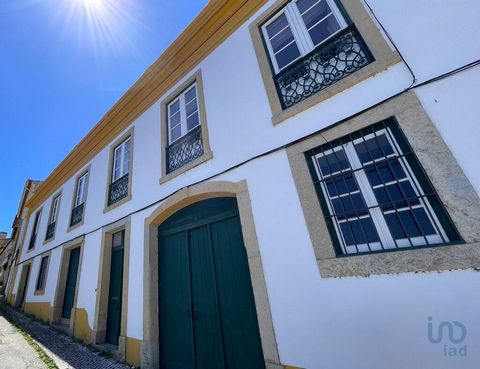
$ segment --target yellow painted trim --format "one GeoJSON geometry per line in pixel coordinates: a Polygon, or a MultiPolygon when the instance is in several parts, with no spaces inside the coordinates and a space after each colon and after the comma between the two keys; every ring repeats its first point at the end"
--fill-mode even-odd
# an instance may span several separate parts
{"type": "Polygon", "coordinates": [[[24,312],[27,314],[31,314],[35,316],[37,318],[42,320],[43,322],[48,323],[50,322],[51,312],[52,309],[50,303],[46,302],[25,302],[24,305],[24,312]]]}
{"type": "Polygon", "coordinates": [[[141,363],[141,358],[140,360],[141,352],[141,340],[136,339],[128,337],[126,337],[126,345],[125,360],[128,364],[136,367],[140,367],[141,363]]]}
{"type": "Polygon", "coordinates": [[[89,325],[88,320],[88,314],[86,310],[82,308],[73,308],[72,311],[72,317],[74,320],[73,333],[74,337],[78,339],[87,344],[90,344],[92,340],[92,330],[89,325]]]}
{"type": "Polygon", "coordinates": [[[217,47],[262,6],[267,0],[211,0],[200,13],[185,30],[104,116],[94,127],[54,170],[40,186],[26,206],[31,209],[35,209],[87,163],[163,95],[186,74],[203,60],[217,47]]]}

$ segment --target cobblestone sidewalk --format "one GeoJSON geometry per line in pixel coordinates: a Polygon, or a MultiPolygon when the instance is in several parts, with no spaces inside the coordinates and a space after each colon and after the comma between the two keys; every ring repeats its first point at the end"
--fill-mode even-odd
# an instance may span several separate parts
{"type": "Polygon", "coordinates": [[[0,310],[4,316],[28,333],[44,348],[48,355],[52,357],[60,369],[104,369],[130,369],[132,367],[101,355],[100,352],[93,351],[83,345],[78,343],[70,337],[57,331],[48,325],[42,324],[24,315],[20,312],[6,305],[2,304],[0,310]]]}

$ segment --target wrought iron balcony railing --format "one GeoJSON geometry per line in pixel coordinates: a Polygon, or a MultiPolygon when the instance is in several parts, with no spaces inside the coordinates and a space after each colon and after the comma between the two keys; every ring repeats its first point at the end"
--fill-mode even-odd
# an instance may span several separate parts
{"type": "Polygon", "coordinates": [[[128,195],[129,174],[127,174],[110,184],[109,188],[108,201],[108,206],[109,206],[115,203],[124,198],[128,195]]]}
{"type": "Polygon", "coordinates": [[[72,209],[70,223],[70,227],[71,227],[80,223],[83,219],[84,207],[84,203],[81,204],[72,209]]]}
{"type": "Polygon", "coordinates": [[[166,172],[170,173],[180,168],[186,164],[201,156],[204,152],[202,140],[201,126],[197,126],[184,136],[167,147],[166,152],[166,172]]]}
{"type": "Polygon", "coordinates": [[[56,222],[54,222],[50,224],[47,226],[46,236],[45,239],[47,240],[51,239],[54,235],[55,231],[56,222]]]}
{"type": "Polygon", "coordinates": [[[335,83],[345,77],[357,71],[375,60],[353,24],[342,31],[323,44],[319,45],[316,49],[277,74],[274,78],[277,89],[283,108],[285,109],[292,106],[335,83]]]}

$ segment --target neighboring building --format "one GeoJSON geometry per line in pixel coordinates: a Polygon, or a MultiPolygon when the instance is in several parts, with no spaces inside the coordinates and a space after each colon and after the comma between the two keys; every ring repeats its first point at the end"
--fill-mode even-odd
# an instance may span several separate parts
{"type": "Polygon", "coordinates": [[[8,234],[5,232],[0,232],[0,291],[3,292],[6,278],[8,265],[12,250],[12,239],[7,237],[8,234]]]}
{"type": "Polygon", "coordinates": [[[144,368],[336,368],[478,368],[477,355],[445,359],[444,344],[456,350],[480,341],[480,318],[474,303],[480,300],[480,185],[477,102],[480,66],[473,63],[480,54],[479,2],[467,0],[452,3],[429,0],[369,1],[373,14],[363,0],[248,0],[242,1],[213,0],[49,176],[26,204],[29,210],[12,296],[13,304],[46,321],[67,326],[71,334],[87,343],[114,345],[116,356],[144,368]],[[428,340],[427,329],[443,321],[457,322],[452,342],[437,345],[428,340]]]}
{"type": "Polygon", "coordinates": [[[11,241],[8,253],[5,254],[3,260],[1,255],[0,258],[0,266],[5,267],[3,270],[5,293],[8,302],[12,304],[12,292],[13,286],[12,279],[14,282],[17,268],[16,268],[19,258],[19,250],[26,228],[25,220],[27,215],[26,201],[32,197],[36,189],[40,186],[41,182],[29,179],[25,183],[18,209],[13,222],[12,226],[11,241]]]}

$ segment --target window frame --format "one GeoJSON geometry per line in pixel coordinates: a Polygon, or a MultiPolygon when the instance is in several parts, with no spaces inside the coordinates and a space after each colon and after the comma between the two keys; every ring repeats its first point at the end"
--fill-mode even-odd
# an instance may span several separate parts
{"type": "Polygon", "coordinates": [[[74,190],[72,196],[71,207],[68,221],[68,225],[67,232],[69,232],[83,225],[85,220],[86,209],[88,194],[88,190],[91,172],[91,163],[80,172],[79,172],[75,179],[75,183],[74,190]],[[85,178],[84,185],[83,196],[83,210],[82,219],[79,223],[72,225],[71,224],[72,217],[72,213],[74,209],[82,204],[77,204],[77,200],[79,188],[79,182],[81,178],[85,178]]]}
{"type": "MultiPolygon", "coordinates": [[[[408,248],[429,247],[435,247],[450,243],[450,239],[447,234],[431,204],[427,196],[432,196],[439,202],[438,195],[434,190],[433,194],[426,194],[420,183],[429,180],[425,178],[418,178],[422,173],[415,174],[406,157],[408,155],[420,165],[416,159],[415,154],[405,140],[405,144],[410,148],[409,152],[403,152],[398,141],[400,137],[396,137],[390,126],[392,124],[399,124],[392,118],[387,121],[377,123],[363,129],[371,133],[358,131],[349,134],[349,138],[342,137],[338,139],[338,144],[328,143],[312,150],[308,160],[311,160],[312,176],[313,181],[318,181],[321,191],[317,191],[318,196],[322,196],[320,202],[328,208],[324,210],[333,223],[337,237],[330,234],[333,243],[337,245],[336,250],[337,256],[350,256],[373,252],[400,251],[408,248]],[[358,188],[355,193],[359,193],[366,207],[360,210],[367,212],[360,217],[358,209],[340,219],[334,209],[333,201],[344,196],[332,196],[328,194],[327,183],[329,179],[335,178],[339,174],[351,175],[358,188]],[[412,211],[419,208],[423,209],[436,234],[424,234],[422,229],[420,236],[397,239],[388,225],[386,214],[394,213],[399,214],[404,211],[412,211]],[[378,241],[359,244],[348,245],[340,224],[368,218],[371,220],[378,237],[378,241]],[[396,205],[400,200],[388,202],[389,207],[393,205],[393,209],[389,210],[381,209],[385,204],[380,204],[375,194],[375,189],[407,181],[411,184],[411,187],[415,194],[415,199],[405,197],[406,205],[402,206],[396,205]],[[406,177],[377,185],[372,185],[368,179],[367,170],[372,165],[380,163],[387,163],[393,159],[397,159],[406,177]],[[384,135],[393,151],[393,153],[362,163],[358,153],[355,149],[355,145],[384,135]],[[326,175],[322,174],[318,164],[318,159],[339,151],[343,151],[349,167],[326,175]],[[321,147],[329,144],[330,148],[316,153],[321,147]],[[408,202],[418,201],[418,204],[413,205],[408,202]],[[383,122],[385,127],[377,129],[383,122]],[[353,136],[360,137],[349,140],[353,136]],[[372,250],[371,245],[378,248],[372,250]]],[[[350,196],[354,193],[348,189],[346,196],[350,196]]],[[[406,235],[406,229],[404,223],[400,223],[406,235]]],[[[363,237],[368,238],[362,225],[363,237]]],[[[414,214],[416,226],[420,225],[414,214]]],[[[437,210],[446,213],[444,208],[437,210]]]]}
{"type": "Polygon", "coordinates": [[[27,252],[31,251],[31,250],[35,249],[35,244],[37,240],[38,233],[40,225],[41,217],[43,210],[43,208],[41,208],[35,212],[34,220],[32,228],[30,235],[29,243],[27,248],[27,252]]]}
{"type": "Polygon", "coordinates": [[[86,197],[88,182],[89,171],[86,171],[85,173],[80,176],[77,180],[74,202],[74,207],[81,206],[79,205],[85,204],[86,200],[86,197]],[[81,188],[81,193],[80,191],[80,186],[82,186],[81,188]],[[81,202],[78,200],[81,199],[81,202]]]}
{"type": "MultiPolygon", "coordinates": [[[[134,130],[135,126],[132,126],[125,131],[110,145],[109,160],[105,193],[103,214],[106,213],[118,207],[131,200],[133,191],[132,187],[133,167],[134,150],[135,146],[134,130]],[[118,147],[128,140],[130,141],[130,149],[128,171],[121,177],[114,180],[117,181],[128,175],[128,185],[127,196],[109,205],[108,201],[109,195],[110,185],[114,183],[113,178],[114,178],[115,152],[118,147]]],[[[122,160],[122,168],[124,164],[122,160]]]]}
{"type": "Polygon", "coordinates": [[[111,184],[118,180],[129,174],[130,167],[131,153],[131,137],[128,137],[119,144],[113,149],[113,161],[111,177],[111,184]],[[128,142],[128,164],[129,165],[125,166],[125,162],[127,157],[126,152],[126,147],[128,142]],[[117,169],[117,161],[119,164],[118,166],[119,172],[118,176],[115,175],[117,169]],[[118,161],[117,160],[119,151],[120,153],[120,157],[118,161]]]}
{"type": "Polygon", "coordinates": [[[322,90],[299,102],[289,107],[284,110],[274,79],[276,75],[265,40],[263,36],[262,25],[283,8],[289,0],[276,0],[271,6],[250,23],[249,29],[266,93],[272,114],[271,119],[273,125],[277,125],[298,114],[330,98],[336,94],[340,93],[402,61],[400,56],[379,29],[375,21],[367,11],[361,0],[334,0],[342,16],[348,24],[354,24],[364,43],[373,57],[374,61],[322,90]]]}
{"type": "Polygon", "coordinates": [[[50,207],[49,214],[47,221],[45,238],[43,244],[49,243],[55,239],[56,232],[58,227],[58,217],[60,210],[63,189],[53,195],[52,198],[50,207]],[[47,238],[48,228],[52,225],[54,225],[54,230],[52,236],[49,238],[47,238]]]}
{"type": "Polygon", "coordinates": [[[44,295],[47,284],[48,276],[48,271],[50,262],[50,258],[51,254],[50,252],[46,254],[42,254],[40,257],[40,263],[38,271],[36,280],[35,285],[34,295],[44,295]],[[44,260],[46,260],[45,264],[44,265],[44,260]],[[42,282],[42,285],[40,285],[40,282],[42,282]],[[41,268],[43,267],[44,269],[41,268]]]}
{"type": "Polygon", "coordinates": [[[345,121],[333,124],[301,141],[295,143],[287,147],[287,154],[299,200],[320,274],[323,278],[354,277],[382,274],[452,270],[480,268],[480,229],[477,222],[480,211],[480,200],[474,188],[458,164],[439,132],[426,113],[414,92],[407,92],[345,121]],[[395,116],[401,133],[409,144],[426,177],[437,193],[439,198],[445,209],[447,218],[455,226],[461,240],[442,245],[408,248],[398,250],[338,256],[331,238],[329,226],[325,220],[325,214],[311,176],[310,161],[306,158],[305,153],[325,144],[386,119],[395,116]]]}
{"type": "MultiPolygon", "coordinates": [[[[161,146],[161,176],[159,180],[159,184],[165,183],[203,163],[213,158],[213,153],[210,147],[208,122],[205,105],[205,100],[202,73],[201,69],[196,70],[191,76],[187,78],[170,92],[161,102],[160,106],[161,112],[161,118],[160,123],[161,127],[161,146]],[[169,117],[169,111],[168,107],[182,92],[186,91],[195,84],[196,88],[198,113],[199,117],[199,124],[190,130],[192,130],[200,128],[203,148],[203,154],[179,168],[171,172],[167,173],[167,164],[166,149],[170,146],[169,117]]],[[[175,140],[172,144],[176,142],[175,140]]]]}
{"type": "MultiPolygon", "coordinates": [[[[289,0],[282,8],[275,13],[261,26],[261,30],[264,42],[267,48],[270,61],[275,73],[277,74],[304,57],[314,50],[319,47],[347,27],[349,23],[334,0],[318,0],[309,10],[320,2],[325,1],[330,8],[331,13],[315,24],[315,26],[332,14],[339,25],[339,29],[333,33],[316,45],[314,43],[308,29],[296,4],[297,0],[289,0]],[[296,45],[300,53],[299,56],[280,68],[276,59],[271,43],[271,39],[268,34],[267,27],[282,15],[284,13],[291,31],[296,45]]],[[[291,43],[282,48],[282,50],[291,44],[291,43]]],[[[275,38],[281,31],[274,36],[275,38]]]]}
{"type": "Polygon", "coordinates": [[[168,139],[168,146],[176,142],[193,130],[199,126],[203,126],[202,125],[199,106],[198,91],[197,83],[195,80],[192,84],[183,91],[174,99],[169,103],[167,105],[167,117],[168,139]],[[198,118],[198,123],[192,128],[188,129],[188,118],[192,116],[195,112],[188,116],[187,117],[186,107],[187,103],[186,102],[185,95],[193,89],[195,89],[196,111],[198,118]],[[170,107],[179,101],[179,106],[180,122],[174,127],[180,126],[180,136],[172,141],[172,127],[170,127],[170,120],[172,116],[170,113],[170,107]]]}

